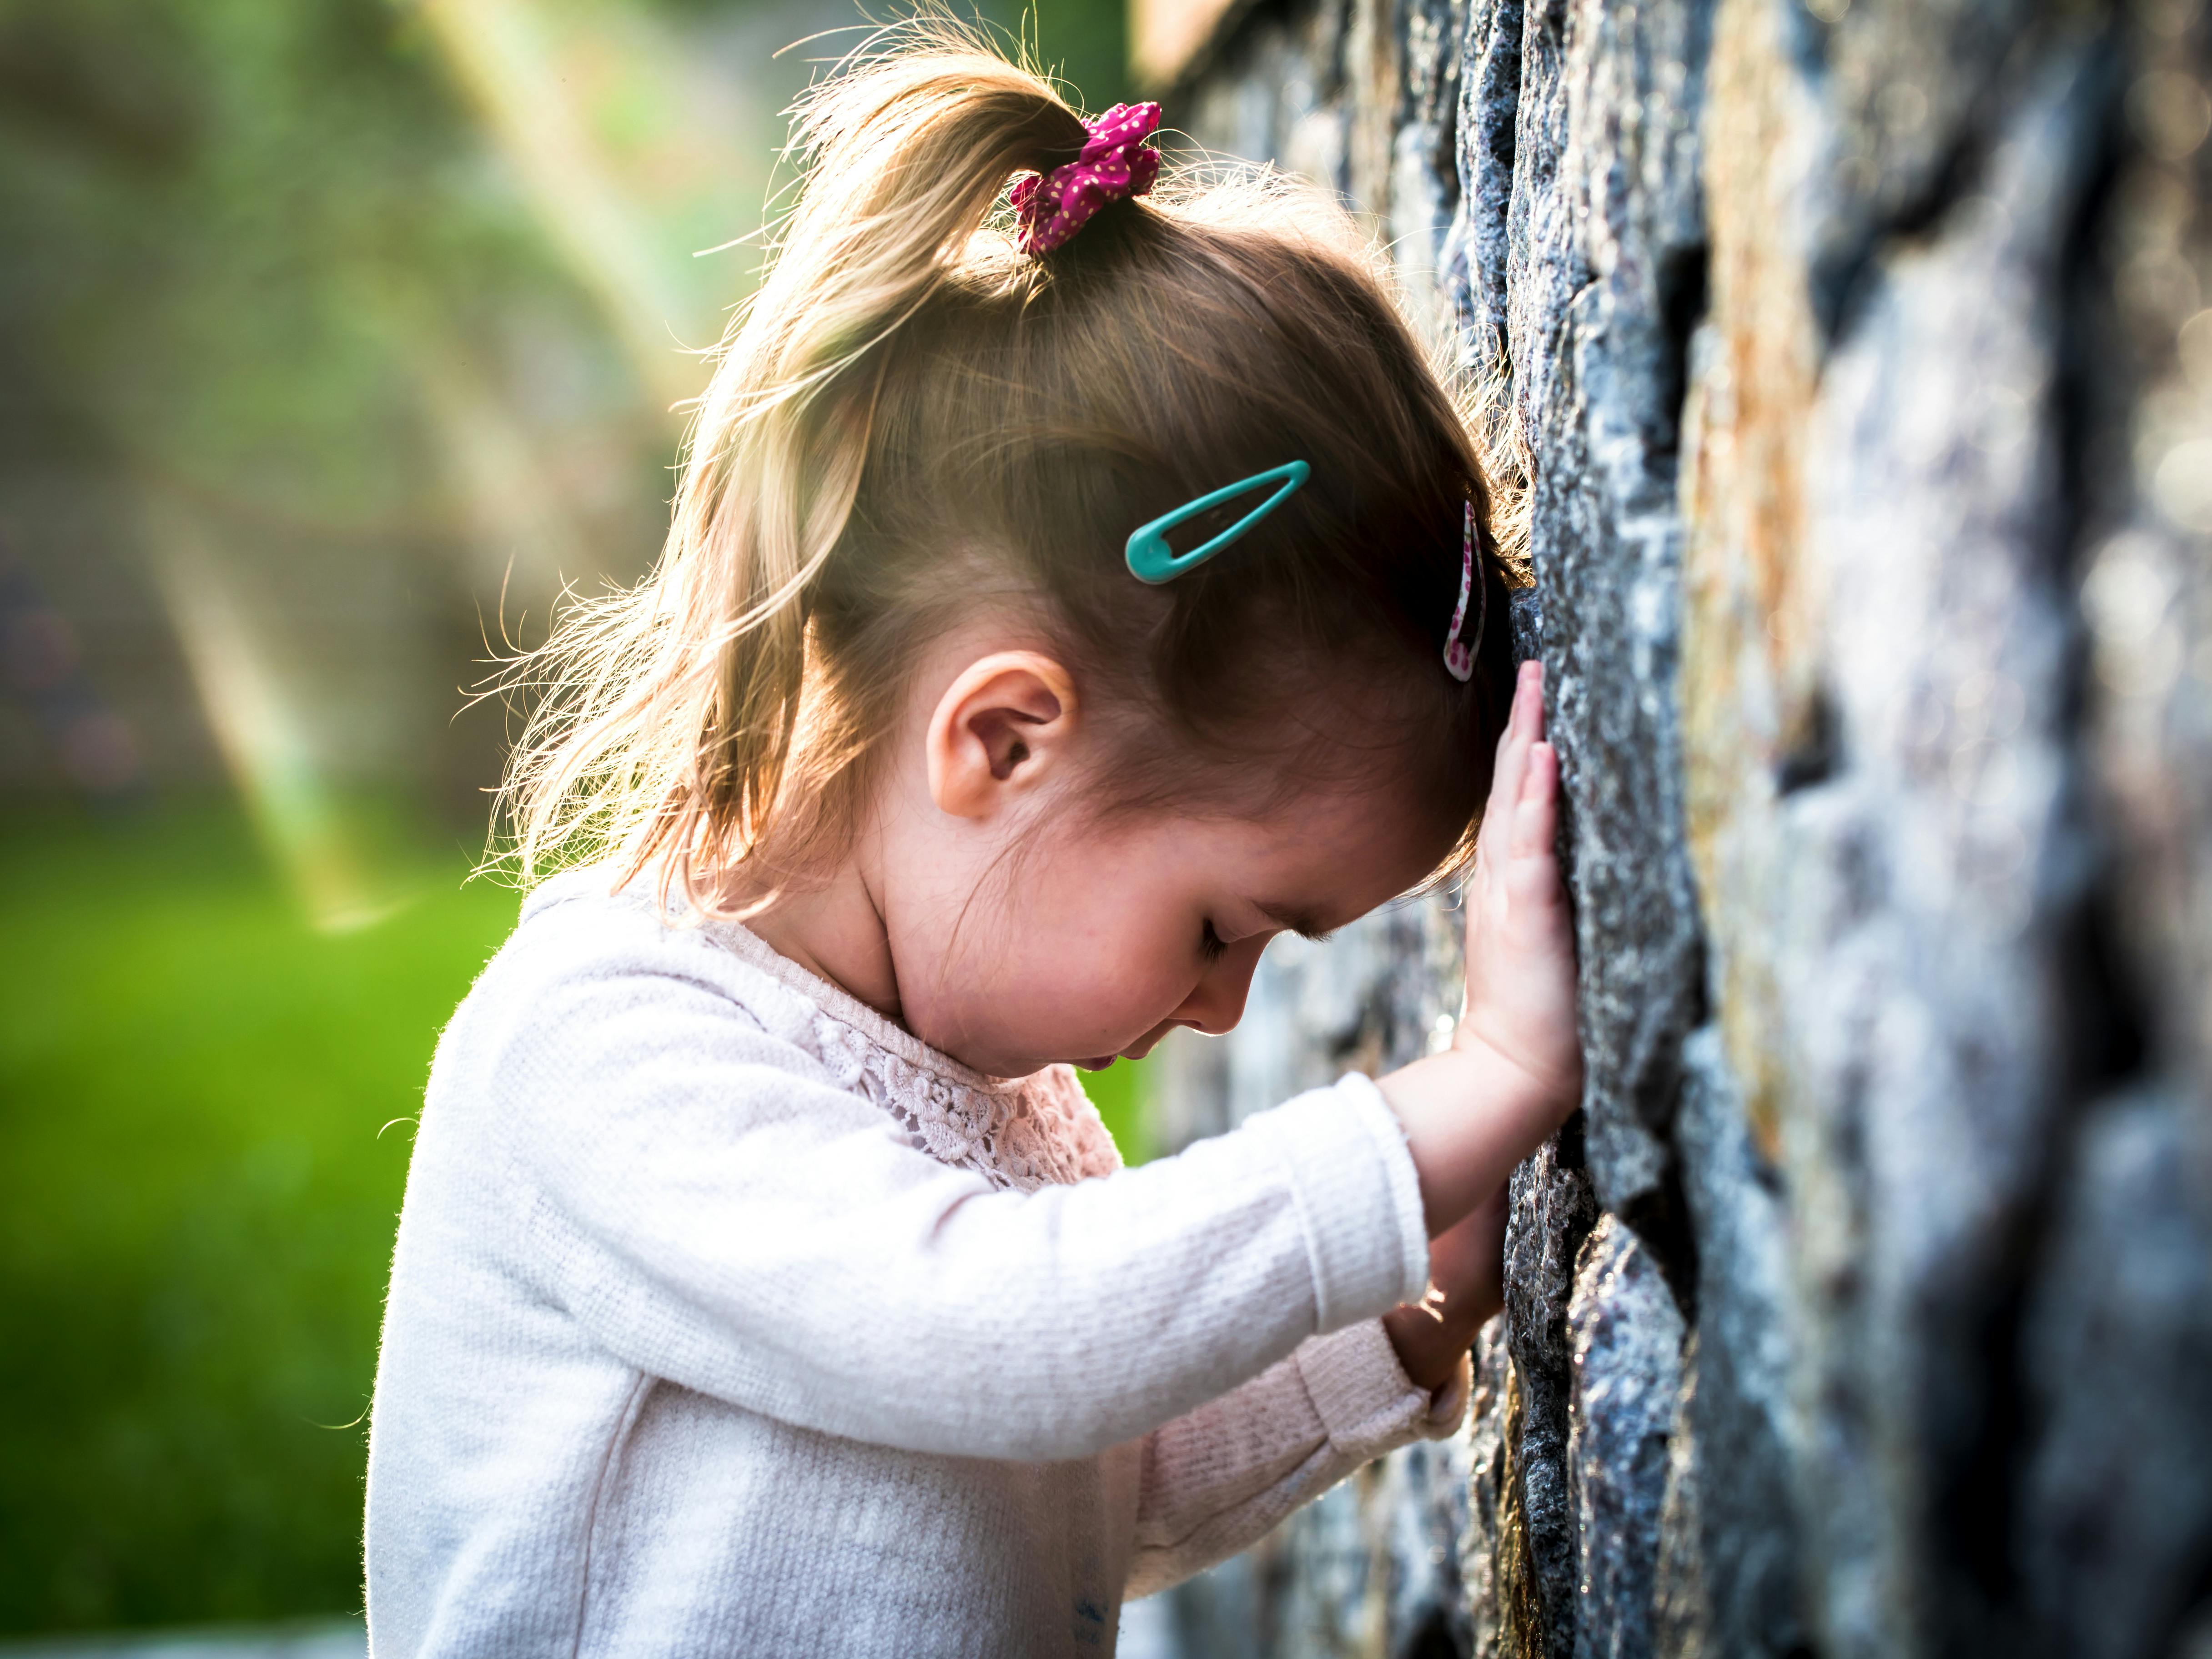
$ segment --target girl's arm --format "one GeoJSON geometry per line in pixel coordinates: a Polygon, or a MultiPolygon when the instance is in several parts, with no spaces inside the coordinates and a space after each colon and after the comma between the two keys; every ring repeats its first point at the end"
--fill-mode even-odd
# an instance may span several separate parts
{"type": "Polygon", "coordinates": [[[1429,1267],[1420,1190],[1401,1128],[1371,1081],[1355,1076],[1255,1118],[1240,1129],[1136,1170],[1029,1194],[1006,1191],[915,1150],[881,1108],[835,1085],[811,1054],[746,1018],[724,990],[676,970],[714,948],[640,919],[638,935],[588,975],[514,992],[512,1041],[489,1046],[433,1086],[432,1115],[450,1100],[500,1126],[522,1212],[515,1267],[605,1349],[641,1370],[802,1426],[917,1451],[1028,1459],[1079,1457],[1135,1437],[1254,1376],[1316,1333],[1336,1330],[1422,1295],[1429,1267]]]}
{"type": "Polygon", "coordinates": [[[1408,1380],[1379,1321],[1369,1321],[1304,1343],[1291,1354],[1243,1387],[1155,1430],[1145,1441],[1134,1556],[1125,1594],[1132,1599],[1157,1592],[1249,1547],[1296,1510],[1373,1459],[1419,1437],[1442,1437],[1456,1429],[1464,1413],[1469,1380],[1467,1355],[1458,1355],[1443,1387],[1431,1391],[1408,1380]]]}
{"type": "Polygon", "coordinates": [[[1290,1514],[1367,1462],[1418,1437],[1443,1437],[1457,1429],[1471,1382],[1468,1351],[1480,1326],[1502,1305],[1499,1255],[1506,1206],[1502,1191],[1431,1245],[1431,1304],[1401,1306],[1377,1320],[1309,1340],[1252,1382],[1155,1431],[1146,1440],[1135,1559],[1127,1594],[1133,1596],[1153,1593],[1249,1546],[1290,1514]],[[1439,1291],[1447,1284],[1462,1287],[1455,1297],[1439,1291]]]}

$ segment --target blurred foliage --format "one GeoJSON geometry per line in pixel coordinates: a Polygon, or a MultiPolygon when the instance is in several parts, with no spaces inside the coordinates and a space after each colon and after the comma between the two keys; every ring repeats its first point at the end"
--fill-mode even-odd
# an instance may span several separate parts
{"type": "MultiPolygon", "coordinates": [[[[629,428],[647,501],[660,496],[671,426],[625,364],[575,260],[465,94],[473,77],[431,16],[484,15],[487,37],[527,20],[561,73],[588,64],[593,83],[574,90],[591,141],[636,200],[631,217],[676,303],[667,346],[704,345],[750,280],[751,256],[687,257],[746,234],[760,220],[783,102],[854,33],[836,33],[774,61],[770,51],[857,15],[831,4],[734,5],[713,0],[418,5],[380,0],[0,0],[0,198],[11,232],[0,266],[0,313],[21,366],[51,398],[155,477],[214,491],[307,526],[454,531],[441,511],[439,427],[424,418],[425,357],[471,356],[503,378],[514,415],[543,410],[548,374],[568,382],[555,400],[629,428]],[[696,163],[677,188],[665,177],[675,151],[696,163]],[[764,10],[768,27],[720,28],[764,10]],[[705,85],[725,66],[744,82],[705,85]]],[[[1108,102],[1122,89],[1121,9],[1091,0],[1047,0],[1038,13],[996,18],[1108,102]]]]}
{"type": "Polygon", "coordinates": [[[426,457],[406,350],[393,339],[394,307],[431,292],[458,325],[517,305],[580,310],[520,204],[484,164],[482,149],[401,15],[378,0],[293,5],[242,0],[164,5],[141,0],[15,0],[0,13],[0,80],[9,120],[0,151],[0,198],[17,233],[0,265],[0,306],[22,325],[9,331],[41,387],[136,465],[322,526],[380,524],[416,503],[426,457]]]}

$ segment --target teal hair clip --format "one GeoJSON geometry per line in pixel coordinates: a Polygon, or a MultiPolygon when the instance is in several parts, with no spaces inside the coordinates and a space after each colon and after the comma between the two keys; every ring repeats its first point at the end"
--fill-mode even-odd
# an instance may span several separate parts
{"type": "Polygon", "coordinates": [[[1128,568],[1139,580],[1153,586],[1169,582],[1224,550],[1255,527],[1307,481],[1311,469],[1304,460],[1295,460],[1201,496],[1136,530],[1127,541],[1126,556],[1128,568]],[[1280,488],[1237,522],[1188,553],[1176,556],[1165,540],[1167,532],[1210,508],[1280,480],[1280,488]]]}

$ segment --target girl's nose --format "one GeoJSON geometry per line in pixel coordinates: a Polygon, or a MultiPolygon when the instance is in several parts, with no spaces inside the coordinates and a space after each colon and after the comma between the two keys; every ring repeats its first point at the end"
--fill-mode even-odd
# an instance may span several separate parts
{"type": "Polygon", "coordinates": [[[1256,967],[1267,941],[1261,938],[1233,945],[1206,970],[1184,1003],[1176,1010],[1172,1018],[1208,1035],[1223,1035],[1235,1027],[1241,1018],[1256,967]]]}

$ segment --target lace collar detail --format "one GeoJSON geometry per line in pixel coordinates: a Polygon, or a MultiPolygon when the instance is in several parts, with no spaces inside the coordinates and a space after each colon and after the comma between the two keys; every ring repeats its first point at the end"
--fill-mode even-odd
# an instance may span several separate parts
{"type": "Polygon", "coordinates": [[[708,922],[706,931],[738,957],[811,1005],[812,1034],[819,1057],[838,1085],[871,1100],[902,1127],[910,1145],[949,1165],[975,1171],[999,1188],[1026,1191],[1111,1173],[1121,1163],[1114,1145],[1070,1066],[1058,1064],[1022,1079],[989,1078],[935,1050],[846,992],[787,958],[739,923],[708,922]]]}

